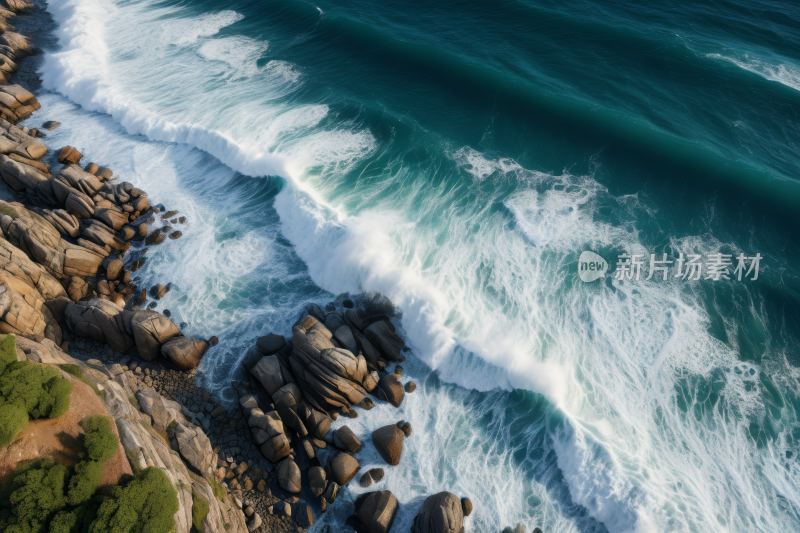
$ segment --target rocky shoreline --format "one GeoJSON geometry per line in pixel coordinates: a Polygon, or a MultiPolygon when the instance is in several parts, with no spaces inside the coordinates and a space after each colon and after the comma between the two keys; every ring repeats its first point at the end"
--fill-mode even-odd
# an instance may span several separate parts
{"type": "MultiPolygon", "coordinates": [[[[0,176],[20,201],[0,201],[0,333],[16,335],[19,359],[48,364],[76,364],[102,395],[103,405],[114,421],[132,470],[154,465],[164,469],[180,497],[175,519],[178,533],[188,533],[192,527],[192,492],[200,493],[213,504],[203,526],[213,533],[306,531],[349,482],[365,487],[380,483],[402,459],[403,440],[414,437],[411,425],[401,420],[373,431],[370,443],[364,443],[345,425],[331,432],[331,422],[340,417],[366,416],[377,400],[399,407],[417,385],[400,381],[405,343],[391,322],[392,306],[345,299],[322,308],[312,303],[296,320],[290,340],[274,333],[258,339],[244,358],[236,380],[231,383],[239,405],[219,404],[197,381],[197,365],[218,340],[186,338],[168,315],[151,309],[170,286],[137,287],[133,274],[145,264],[147,249],[181,237],[180,225],[190,223],[182,214],[151,202],[146,192],[114,176],[112,170],[91,162],[80,167],[84,155],[72,146],[57,147],[57,169],[42,161],[51,150],[42,139],[59,123],[44,122],[41,130],[15,126],[41,108],[34,95],[19,85],[0,83],[0,176]],[[361,473],[357,454],[365,446],[374,446],[387,465],[361,473]]],[[[447,491],[427,497],[413,523],[413,533],[458,533],[464,531],[464,517],[472,513],[472,503],[447,491]]],[[[391,491],[379,490],[359,495],[349,525],[358,532],[389,532],[400,505],[391,491]]],[[[20,59],[31,51],[27,38],[10,31],[6,21],[14,13],[0,10],[4,33],[0,37],[0,82],[8,82],[20,59]]],[[[24,449],[25,443],[17,440],[0,454],[24,449]]],[[[31,6],[15,2],[12,10],[21,12],[31,6]]]]}

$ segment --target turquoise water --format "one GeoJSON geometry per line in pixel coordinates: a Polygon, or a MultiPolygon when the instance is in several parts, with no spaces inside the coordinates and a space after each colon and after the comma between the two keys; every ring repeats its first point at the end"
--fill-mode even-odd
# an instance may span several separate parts
{"type": "MultiPolygon", "coordinates": [[[[407,530],[425,496],[444,489],[472,499],[477,509],[467,522],[471,531],[496,531],[518,522],[550,532],[800,531],[798,342],[800,324],[797,215],[800,108],[800,9],[779,2],[669,2],[646,6],[631,2],[314,2],[114,2],[107,0],[60,0],[45,6],[57,40],[42,42],[40,98],[48,118],[62,121],[53,142],[72,144],[191,219],[182,239],[151,251],[139,283],[173,282],[159,309],[168,307],[190,335],[221,337],[200,368],[208,385],[224,396],[231,373],[259,334],[286,333],[306,302],[329,303],[342,293],[381,292],[402,310],[395,320],[411,347],[405,376],[421,385],[398,412],[385,404],[347,424],[364,440],[372,429],[403,418],[415,427],[402,462],[381,484],[401,500],[397,531],[407,530]],[[762,254],[759,280],[615,280],[613,273],[591,284],[577,279],[577,257],[589,249],[615,265],[618,254],[762,254]]],[[[319,521],[318,529],[336,531],[361,487],[353,487],[319,521]]],[[[369,450],[360,459],[363,469],[381,462],[369,450]]]]}

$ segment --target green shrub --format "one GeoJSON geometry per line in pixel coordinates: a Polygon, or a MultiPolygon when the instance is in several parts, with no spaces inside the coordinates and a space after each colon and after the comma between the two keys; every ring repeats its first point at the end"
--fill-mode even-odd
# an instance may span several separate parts
{"type": "Polygon", "coordinates": [[[43,460],[18,468],[12,483],[12,491],[8,499],[11,511],[4,514],[4,523],[0,523],[0,529],[8,533],[35,533],[44,532],[50,519],[66,505],[64,492],[67,470],[65,466],[56,464],[48,460],[43,460]]]}
{"type": "Polygon", "coordinates": [[[65,466],[46,460],[18,466],[8,488],[0,498],[0,531],[4,533],[90,533],[92,525],[103,502],[102,498],[96,492],[102,478],[104,461],[113,456],[118,447],[118,440],[111,430],[108,418],[101,416],[89,416],[80,423],[84,429],[84,442],[89,458],[77,463],[70,473],[65,466]]]}
{"type": "Polygon", "coordinates": [[[118,448],[118,439],[111,429],[109,420],[105,416],[99,415],[85,417],[81,422],[81,424],[84,430],[83,443],[88,455],[91,460],[104,462],[114,456],[118,448]]]}
{"type": "Polygon", "coordinates": [[[70,479],[67,497],[67,502],[71,505],[77,506],[86,502],[91,498],[99,485],[103,474],[103,463],[98,461],[83,461],[75,465],[74,472],[70,479]]]}
{"type": "Polygon", "coordinates": [[[6,366],[12,362],[16,362],[17,358],[16,353],[15,338],[10,335],[3,335],[0,339],[0,376],[4,373],[6,366]]]}
{"type": "Polygon", "coordinates": [[[45,365],[16,360],[15,338],[10,335],[0,336],[0,447],[4,447],[11,443],[25,426],[30,418],[57,417],[68,411],[72,384],[63,378],[55,368],[45,365]]]}
{"type": "Polygon", "coordinates": [[[72,390],[72,383],[58,376],[52,379],[48,391],[52,398],[52,404],[50,409],[46,416],[49,418],[56,418],[62,415],[68,411],[70,404],[70,394],[72,390]]]}
{"type": "Polygon", "coordinates": [[[76,512],[72,511],[59,511],[50,522],[49,533],[70,533],[75,530],[77,530],[78,522],[78,516],[76,512]]]}
{"type": "Polygon", "coordinates": [[[4,372],[0,378],[0,407],[10,404],[14,404],[24,407],[32,419],[43,418],[53,418],[65,413],[69,406],[69,395],[72,388],[72,384],[60,376],[58,370],[50,366],[23,361],[7,364],[4,372]]]}
{"type": "Polygon", "coordinates": [[[28,422],[28,414],[22,407],[15,405],[10,405],[0,408],[0,448],[4,447],[13,442],[17,435],[24,429],[28,422]]]}
{"type": "Polygon", "coordinates": [[[192,512],[192,517],[193,529],[200,533],[204,533],[204,528],[202,524],[209,512],[209,505],[207,500],[192,490],[192,499],[193,503],[192,512]]]}
{"type": "Polygon", "coordinates": [[[92,524],[92,533],[169,533],[175,526],[173,516],[178,509],[177,493],[162,470],[155,467],[148,467],[139,472],[126,487],[116,487],[112,490],[111,497],[102,503],[97,513],[97,517],[92,524]]]}

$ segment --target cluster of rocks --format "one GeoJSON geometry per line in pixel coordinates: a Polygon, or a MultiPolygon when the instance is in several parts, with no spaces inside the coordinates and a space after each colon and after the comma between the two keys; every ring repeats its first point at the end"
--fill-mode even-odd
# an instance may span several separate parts
{"type": "MultiPolygon", "coordinates": [[[[178,327],[165,316],[151,310],[138,310],[147,300],[146,290],[142,288],[135,302],[137,290],[125,261],[125,254],[135,241],[145,241],[145,245],[159,245],[167,234],[164,226],[148,233],[148,226],[160,212],[158,207],[151,207],[147,195],[127,182],[118,182],[110,169],[90,163],[83,169],[77,164],[83,156],[73,147],[64,147],[57,158],[62,165],[54,176],[48,166],[38,160],[48,153],[46,144],[0,117],[0,176],[14,191],[23,192],[40,207],[26,208],[22,203],[0,201],[0,226],[4,239],[0,245],[0,264],[3,268],[0,304],[0,332],[25,336],[40,341],[46,338],[60,346],[63,336],[62,325],[80,337],[90,337],[108,344],[115,350],[150,361],[163,357],[180,369],[195,368],[209,346],[205,341],[184,337],[178,327]]],[[[0,85],[1,92],[38,106],[35,97],[20,87],[0,85]]],[[[167,291],[160,283],[150,291],[158,299],[167,291]]],[[[177,211],[161,214],[162,221],[174,218],[177,211]]],[[[128,264],[135,270],[142,262],[142,258],[128,264]]],[[[181,234],[173,230],[170,237],[181,234]]],[[[185,222],[184,216],[174,222],[185,222]]]]}
{"type": "MultiPolygon", "coordinates": [[[[300,494],[304,478],[323,513],[329,503],[334,503],[340,490],[355,478],[361,467],[355,455],[365,445],[346,424],[330,432],[331,422],[341,416],[357,417],[356,406],[369,411],[375,404],[369,395],[399,408],[407,392],[413,392],[416,387],[411,381],[404,387],[397,378],[404,372],[398,364],[392,373],[386,372],[388,362],[402,362],[403,341],[386,315],[369,315],[361,308],[348,308],[343,313],[327,312],[312,304],[294,326],[291,340],[272,334],[260,338],[242,362],[250,376],[238,385],[239,402],[253,436],[265,458],[277,465],[278,485],[289,494],[300,494]]],[[[471,512],[472,504],[468,499],[460,500],[449,492],[428,497],[415,522],[415,533],[458,533],[463,531],[463,516],[471,512]]],[[[399,508],[398,500],[389,490],[364,493],[356,501],[356,512],[350,524],[361,532],[374,533],[389,531],[399,508]]],[[[412,426],[404,420],[376,429],[371,435],[371,443],[388,466],[400,464],[404,441],[412,435],[412,426]]],[[[358,482],[363,488],[381,482],[387,474],[382,468],[373,468],[361,475],[358,482]]]]}

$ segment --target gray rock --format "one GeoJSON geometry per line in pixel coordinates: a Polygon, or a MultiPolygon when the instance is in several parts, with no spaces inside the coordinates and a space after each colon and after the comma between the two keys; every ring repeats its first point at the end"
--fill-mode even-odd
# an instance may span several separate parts
{"type": "Polygon", "coordinates": [[[276,334],[271,333],[269,334],[258,338],[256,342],[257,349],[264,355],[270,355],[274,354],[280,350],[286,345],[286,341],[284,337],[276,334]]]}
{"type": "Polygon", "coordinates": [[[394,332],[394,328],[388,320],[382,320],[371,324],[364,330],[365,336],[369,339],[372,344],[379,349],[386,359],[390,361],[399,361],[401,351],[404,346],[404,341],[394,332]]]}
{"type": "Polygon", "coordinates": [[[316,498],[322,495],[327,487],[327,477],[323,468],[315,465],[308,470],[308,479],[311,492],[316,498]]]}
{"type": "Polygon", "coordinates": [[[384,470],[380,468],[373,468],[366,472],[361,478],[359,482],[362,488],[366,488],[370,486],[374,483],[380,482],[384,477],[384,470]]]}
{"type": "Polygon", "coordinates": [[[344,324],[334,331],[334,337],[344,348],[354,354],[358,354],[358,346],[349,326],[344,324]]]}
{"type": "Polygon", "coordinates": [[[213,451],[210,441],[203,431],[198,428],[193,429],[180,423],[175,426],[175,437],[178,443],[180,454],[193,469],[199,472],[203,475],[212,475],[214,467],[216,463],[216,455],[213,451]]]}
{"type": "Polygon", "coordinates": [[[296,463],[291,459],[287,457],[280,465],[278,471],[278,482],[281,487],[288,492],[295,494],[299,493],[301,489],[301,475],[300,470],[296,463]]]}
{"type": "Polygon", "coordinates": [[[345,322],[359,331],[363,331],[369,324],[366,313],[361,309],[349,309],[345,311],[344,316],[345,322]]]}
{"type": "Polygon", "coordinates": [[[324,322],[325,327],[331,332],[337,331],[341,326],[346,325],[344,321],[341,316],[337,313],[333,312],[326,315],[324,322]]]}
{"type": "Polygon", "coordinates": [[[251,374],[256,378],[270,395],[274,396],[285,384],[283,377],[279,360],[276,355],[269,355],[261,358],[256,365],[250,369],[251,374]]]}
{"type": "Polygon", "coordinates": [[[324,494],[324,499],[329,503],[334,503],[338,494],[339,485],[335,482],[330,482],[324,494]]]}
{"type": "Polygon", "coordinates": [[[147,414],[151,417],[156,428],[162,431],[166,430],[172,420],[163,404],[161,396],[152,389],[144,389],[135,393],[136,398],[143,412],[147,414]]]}
{"type": "Polygon", "coordinates": [[[262,521],[261,517],[258,513],[254,513],[251,518],[251,519],[247,524],[248,531],[252,532],[258,529],[262,525],[262,521]]]}

